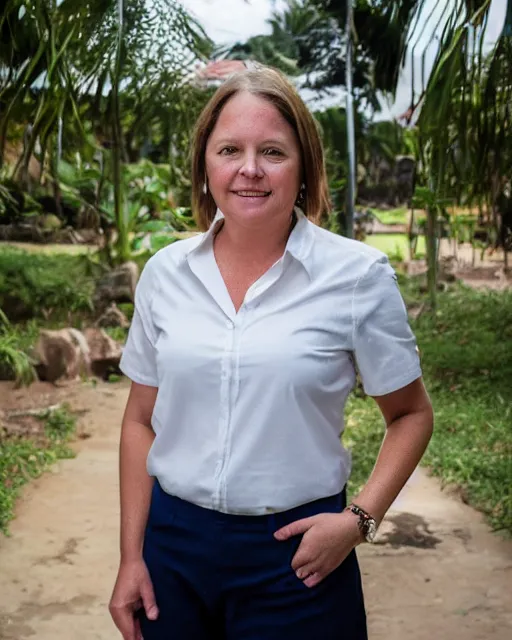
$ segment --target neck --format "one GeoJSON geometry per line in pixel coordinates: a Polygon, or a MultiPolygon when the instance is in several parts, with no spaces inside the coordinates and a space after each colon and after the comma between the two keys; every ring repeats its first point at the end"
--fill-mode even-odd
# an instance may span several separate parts
{"type": "Polygon", "coordinates": [[[288,218],[275,220],[274,224],[267,224],[256,227],[241,225],[225,218],[217,234],[216,245],[220,242],[224,249],[227,249],[234,258],[241,258],[244,262],[265,261],[283,253],[293,226],[294,215],[288,218]]]}

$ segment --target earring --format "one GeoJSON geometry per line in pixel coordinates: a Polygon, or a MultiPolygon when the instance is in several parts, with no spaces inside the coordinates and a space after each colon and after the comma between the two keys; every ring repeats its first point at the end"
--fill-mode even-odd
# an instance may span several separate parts
{"type": "Polygon", "coordinates": [[[203,184],[203,188],[202,190],[204,195],[206,195],[208,191],[208,189],[206,181],[203,184]]]}
{"type": "Polygon", "coordinates": [[[300,187],[299,194],[298,192],[297,202],[299,205],[304,203],[305,199],[306,190],[306,186],[303,182],[300,187]]]}

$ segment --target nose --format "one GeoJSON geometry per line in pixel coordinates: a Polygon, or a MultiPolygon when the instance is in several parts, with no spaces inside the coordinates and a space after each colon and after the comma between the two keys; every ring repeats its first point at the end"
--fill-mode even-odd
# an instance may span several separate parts
{"type": "Polygon", "coordinates": [[[243,161],[241,166],[238,172],[245,177],[254,179],[263,177],[263,171],[259,163],[257,153],[246,153],[243,157],[243,161]]]}

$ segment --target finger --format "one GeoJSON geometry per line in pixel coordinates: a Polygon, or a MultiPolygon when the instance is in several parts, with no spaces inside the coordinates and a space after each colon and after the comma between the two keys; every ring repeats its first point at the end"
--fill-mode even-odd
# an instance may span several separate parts
{"type": "Polygon", "coordinates": [[[119,609],[114,613],[112,611],[112,617],[124,640],[138,640],[136,633],[135,621],[132,612],[125,608],[119,609]]]}
{"type": "Polygon", "coordinates": [[[279,541],[283,541],[292,537],[296,535],[303,534],[313,526],[314,522],[314,517],[311,517],[295,521],[278,530],[274,533],[274,537],[279,541]]]}
{"type": "Polygon", "coordinates": [[[134,624],[135,629],[135,634],[136,640],[143,640],[143,637],[140,625],[140,623],[139,619],[135,619],[134,624]]]}
{"type": "Polygon", "coordinates": [[[316,573],[319,569],[318,563],[314,562],[310,562],[298,567],[295,571],[296,575],[299,579],[304,580],[310,576],[316,573]]]}
{"type": "Polygon", "coordinates": [[[304,580],[303,581],[304,585],[310,588],[317,586],[323,579],[323,577],[320,573],[316,572],[309,576],[304,580]]]}
{"type": "Polygon", "coordinates": [[[143,606],[147,617],[150,620],[156,620],[158,616],[159,612],[157,607],[154,593],[153,586],[149,578],[143,582],[140,589],[143,606]]]}
{"type": "Polygon", "coordinates": [[[302,548],[302,544],[293,557],[291,562],[291,566],[295,572],[304,567],[313,563],[316,559],[316,557],[312,555],[312,553],[306,549],[302,548]]]}

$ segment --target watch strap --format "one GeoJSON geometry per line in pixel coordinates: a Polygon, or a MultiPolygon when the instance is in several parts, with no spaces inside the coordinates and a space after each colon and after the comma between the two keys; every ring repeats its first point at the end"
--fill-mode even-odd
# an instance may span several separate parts
{"type": "Polygon", "coordinates": [[[350,511],[358,516],[358,526],[362,534],[367,542],[372,542],[377,528],[376,520],[367,512],[356,504],[352,503],[344,509],[350,511]]]}

